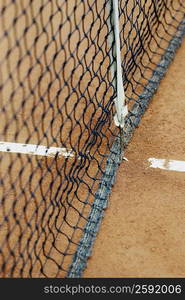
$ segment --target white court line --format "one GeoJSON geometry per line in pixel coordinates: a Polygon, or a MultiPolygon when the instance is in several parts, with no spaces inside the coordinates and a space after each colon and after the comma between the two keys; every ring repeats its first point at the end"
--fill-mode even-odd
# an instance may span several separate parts
{"type": "Polygon", "coordinates": [[[15,143],[0,141],[0,152],[15,153],[25,154],[32,155],[36,155],[54,157],[57,153],[59,156],[70,157],[74,157],[74,155],[71,150],[67,150],[66,148],[50,147],[49,148],[45,146],[39,145],[27,144],[15,143]]]}
{"type": "Polygon", "coordinates": [[[185,172],[185,161],[171,160],[167,159],[163,159],[149,158],[148,160],[151,164],[150,163],[150,167],[155,168],[159,168],[165,170],[176,171],[181,172],[185,172]]]}

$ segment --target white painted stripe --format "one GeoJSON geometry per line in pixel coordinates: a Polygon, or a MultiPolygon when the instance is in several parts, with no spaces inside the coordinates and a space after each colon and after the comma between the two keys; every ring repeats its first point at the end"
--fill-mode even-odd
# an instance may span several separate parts
{"type": "Polygon", "coordinates": [[[150,167],[155,168],[159,168],[165,170],[176,171],[181,172],[185,172],[185,161],[171,160],[167,159],[163,159],[149,158],[148,160],[150,163],[150,167]]]}
{"type": "Polygon", "coordinates": [[[40,145],[26,144],[16,143],[12,143],[8,142],[0,141],[0,152],[18,153],[22,154],[35,155],[46,156],[53,157],[58,154],[59,156],[70,157],[74,157],[74,155],[71,150],[67,150],[66,148],[50,147],[49,148],[45,146],[40,145]]]}
{"type": "Polygon", "coordinates": [[[115,100],[114,98],[116,110],[116,114],[114,117],[115,125],[120,127],[123,128],[125,124],[125,118],[128,113],[128,109],[126,104],[124,88],[123,83],[122,71],[121,54],[120,40],[119,15],[119,5],[118,0],[113,0],[113,14],[115,39],[116,57],[116,62],[117,90],[117,97],[115,100]]]}

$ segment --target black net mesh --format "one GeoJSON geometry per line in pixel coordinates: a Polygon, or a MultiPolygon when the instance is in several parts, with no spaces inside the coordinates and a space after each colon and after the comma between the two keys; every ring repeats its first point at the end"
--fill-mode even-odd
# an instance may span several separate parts
{"type": "MultiPolygon", "coordinates": [[[[112,17],[112,1],[82,0],[4,0],[0,3],[0,104],[1,110],[0,133],[0,180],[0,277],[65,277],[84,231],[93,203],[95,194],[99,185],[111,147],[119,131],[114,124],[113,117],[115,113],[114,99],[116,96],[114,63],[115,59],[114,36],[112,17]]],[[[127,103],[130,110],[149,81],[157,65],[178,28],[185,15],[185,2],[178,0],[119,0],[121,51],[124,82],[127,103]]]]}

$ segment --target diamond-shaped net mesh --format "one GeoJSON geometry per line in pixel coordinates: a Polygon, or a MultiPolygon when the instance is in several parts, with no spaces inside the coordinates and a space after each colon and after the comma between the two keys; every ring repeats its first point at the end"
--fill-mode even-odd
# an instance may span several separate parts
{"type": "MultiPolygon", "coordinates": [[[[0,180],[0,277],[65,277],[81,240],[93,206],[95,195],[99,186],[112,145],[119,132],[112,119],[115,113],[114,100],[116,96],[115,82],[116,72],[115,68],[114,25],[112,19],[112,1],[104,0],[3,0],[0,4],[0,102],[1,111],[0,132],[0,180]]],[[[177,33],[185,15],[185,2],[178,0],[119,0],[121,52],[123,75],[126,98],[130,113],[153,75],[170,42],[177,33]]]]}

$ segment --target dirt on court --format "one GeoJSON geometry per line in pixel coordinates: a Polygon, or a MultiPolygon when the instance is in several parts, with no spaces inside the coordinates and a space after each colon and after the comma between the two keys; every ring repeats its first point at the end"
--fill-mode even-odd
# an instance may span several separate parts
{"type": "MultiPolygon", "coordinates": [[[[13,1],[5,0],[0,4],[1,17],[0,36],[0,64],[1,92],[0,97],[2,112],[0,125],[1,143],[17,143],[41,145],[49,147],[63,147],[76,153],[75,157],[68,159],[61,157],[41,157],[11,153],[10,149],[0,155],[0,175],[2,182],[0,189],[1,206],[0,211],[0,266],[3,267],[0,276],[11,277],[64,277],[81,238],[99,182],[101,175],[100,169],[105,165],[108,141],[113,138],[111,133],[115,128],[114,122],[105,122],[104,126],[99,128],[104,111],[113,94],[113,89],[108,84],[112,75],[110,68],[111,45],[107,37],[109,32],[108,19],[110,7],[103,8],[105,1],[88,0],[50,1],[36,0],[13,1]],[[78,154],[87,152],[90,158],[79,160],[78,154]],[[90,136],[94,146],[85,151],[90,136]],[[91,135],[94,130],[102,134],[91,135]]],[[[171,223],[171,213],[179,217],[179,225],[182,221],[183,207],[182,190],[183,174],[170,173],[166,171],[153,170],[148,167],[147,161],[149,157],[168,158],[167,150],[170,149],[169,158],[183,160],[181,148],[178,143],[183,142],[183,110],[183,95],[178,99],[175,93],[179,88],[173,87],[174,98],[169,92],[167,83],[167,92],[159,92],[143,121],[125,155],[130,159],[120,167],[117,180],[106,216],[96,243],[94,252],[84,276],[132,276],[132,274],[142,276],[143,264],[148,266],[157,265],[152,255],[158,258],[158,252],[162,251],[167,257],[169,253],[160,246],[161,240],[165,240],[162,235],[164,230],[175,232],[178,219],[171,223]],[[175,131],[179,132],[174,147],[167,146],[173,143],[175,131]],[[177,203],[182,206],[179,214],[175,212],[177,203]],[[174,185],[179,185],[179,189],[169,190],[174,185]],[[156,185],[159,194],[155,195],[156,185]],[[177,102],[174,110],[173,101],[177,102]]],[[[145,12],[141,11],[134,0],[130,0],[127,6],[127,15],[138,20],[134,27],[123,12],[120,18],[120,24],[124,30],[122,53],[128,65],[133,53],[129,49],[133,39],[133,49],[137,50],[139,37],[134,37],[141,24],[147,28],[147,19],[144,14],[153,15],[151,3],[145,5],[145,12]]],[[[152,59],[147,54],[138,56],[137,60],[146,72],[139,70],[129,74],[127,90],[127,99],[133,92],[133,82],[140,82],[135,89],[135,96],[129,104],[130,108],[146,83],[161,55],[155,55],[155,50],[158,45],[153,40],[150,44],[150,51],[156,56],[152,59]]],[[[166,232],[166,243],[172,250],[177,239],[179,245],[183,227],[181,224],[177,238],[172,235],[171,242],[166,232]]],[[[169,23],[174,22],[168,32],[173,36],[177,25],[174,17],[167,11],[166,18],[169,23]]],[[[161,51],[168,44],[162,23],[157,32],[162,36],[161,51]]],[[[182,72],[181,61],[173,72],[182,72]]],[[[169,75],[172,81],[171,88],[174,84],[175,76],[169,75]]],[[[125,11],[125,4],[123,0],[121,10],[125,11]]],[[[177,84],[183,83],[180,77],[177,84]]],[[[178,252],[183,248],[177,245],[178,252]]]]}
{"type": "Polygon", "coordinates": [[[92,256],[88,262],[87,268],[84,273],[83,277],[185,277],[185,244],[184,240],[185,228],[185,173],[151,168],[148,160],[149,158],[178,160],[185,161],[185,124],[184,120],[185,108],[185,41],[184,41],[160,86],[132,139],[125,153],[128,162],[124,161],[118,170],[117,177],[103,221],[93,249],[92,256]]]}
{"type": "MultiPolygon", "coordinates": [[[[60,1],[26,1],[5,1],[0,4],[1,17],[2,23],[0,27],[0,79],[2,87],[0,98],[2,112],[0,126],[1,143],[8,142],[60,147],[75,150],[77,154],[86,147],[90,132],[97,124],[98,120],[102,114],[102,109],[96,99],[102,99],[104,107],[111,97],[111,89],[107,89],[109,58],[105,59],[105,47],[108,52],[105,38],[108,29],[105,25],[97,35],[98,30],[105,17],[103,7],[104,2],[96,4],[93,0],[84,3],[80,0],[60,1]],[[94,29],[89,31],[94,22],[94,29]],[[93,73],[97,74],[92,80],[93,73]],[[100,83],[99,78],[104,78],[100,83]],[[88,99],[93,99],[92,104],[88,99]]],[[[99,157],[106,151],[106,141],[101,142],[97,153],[97,144],[100,137],[96,137],[96,142],[89,153],[92,157],[91,162],[91,168],[88,160],[80,161],[77,156],[67,160],[63,157],[40,157],[7,152],[0,154],[0,177],[2,181],[0,188],[0,220],[0,276],[13,277],[40,277],[44,276],[55,277],[64,277],[83,231],[91,206],[93,199],[89,186],[97,189],[99,182],[94,183],[94,178],[97,178],[99,157]]],[[[110,127],[108,123],[101,132],[109,138],[110,127]]]]}

